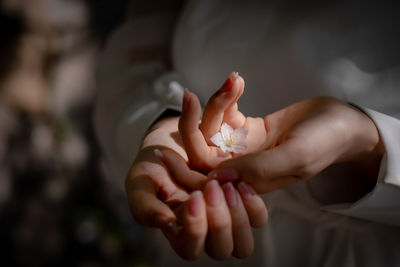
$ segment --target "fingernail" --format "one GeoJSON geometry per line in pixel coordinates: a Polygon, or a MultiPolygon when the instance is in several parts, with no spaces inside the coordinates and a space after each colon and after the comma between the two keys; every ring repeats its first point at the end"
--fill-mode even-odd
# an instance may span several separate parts
{"type": "Polygon", "coordinates": [[[225,198],[227,202],[230,207],[236,207],[237,203],[237,198],[235,190],[232,184],[233,183],[227,183],[222,186],[224,192],[225,198]]]}
{"type": "Polygon", "coordinates": [[[175,221],[171,220],[169,220],[164,228],[164,230],[168,231],[169,232],[174,235],[178,235],[179,231],[178,227],[175,221]]]}
{"type": "Polygon", "coordinates": [[[173,219],[169,219],[162,215],[156,215],[155,220],[155,226],[168,232],[172,234],[176,235],[179,233],[179,229],[176,223],[173,219]]]}
{"type": "Polygon", "coordinates": [[[190,98],[189,93],[189,91],[186,87],[184,90],[184,94],[182,104],[182,111],[186,111],[189,105],[190,98]]]}
{"type": "Polygon", "coordinates": [[[208,178],[218,180],[218,182],[222,183],[231,182],[239,178],[239,175],[235,168],[225,168],[223,169],[217,169],[212,171],[208,174],[208,178]]]}
{"type": "Polygon", "coordinates": [[[163,154],[160,150],[156,148],[155,150],[154,148],[154,153],[157,158],[162,161],[164,160],[164,158],[163,154]]]}
{"type": "Polygon", "coordinates": [[[189,208],[189,214],[194,217],[198,217],[201,215],[202,211],[201,194],[203,194],[199,191],[195,191],[191,193],[191,196],[189,201],[189,205],[188,210],[189,208]]]}
{"type": "Polygon", "coordinates": [[[238,73],[237,72],[233,72],[228,76],[227,80],[224,83],[219,90],[219,94],[220,93],[226,92],[232,90],[233,85],[235,80],[237,79],[238,75],[238,73]]]}
{"type": "Polygon", "coordinates": [[[217,181],[216,180],[212,180],[206,184],[204,191],[205,199],[208,205],[213,206],[215,207],[219,205],[221,201],[221,198],[219,190],[219,185],[217,181]]]}
{"type": "Polygon", "coordinates": [[[238,188],[239,192],[244,199],[247,200],[251,199],[256,193],[253,188],[244,182],[240,182],[238,185],[238,188]]]}

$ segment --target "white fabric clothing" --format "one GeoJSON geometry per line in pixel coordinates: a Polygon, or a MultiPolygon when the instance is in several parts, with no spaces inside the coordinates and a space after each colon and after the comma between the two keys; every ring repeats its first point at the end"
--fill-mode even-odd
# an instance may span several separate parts
{"type": "MultiPolygon", "coordinates": [[[[310,5],[300,6],[292,1],[232,1],[222,0],[206,1],[188,1],[177,25],[173,40],[173,73],[168,72],[158,61],[136,64],[124,62],[131,47],[157,43],[163,30],[154,26],[158,20],[172,21],[169,14],[131,20],[112,36],[100,62],[98,81],[100,91],[95,120],[96,129],[111,170],[110,176],[121,185],[145,132],[154,120],[168,108],[180,110],[182,88],[176,82],[198,94],[203,104],[217,90],[231,71],[239,71],[246,81],[245,92],[239,102],[239,108],[245,115],[261,117],[305,98],[320,95],[330,95],[355,104],[362,108],[376,124],[386,150],[381,166],[377,183],[372,191],[353,203],[337,197],[354,188],[338,187],[344,191],[324,190],[333,187],[325,177],[336,175],[343,180],[352,174],[339,166],[327,170],[306,182],[266,195],[271,220],[263,230],[257,230],[256,252],[249,259],[240,261],[232,259],[222,263],[207,259],[189,265],[221,265],[234,266],[254,264],[265,266],[400,266],[400,120],[400,59],[396,44],[400,45],[397,18],[397,5],[388,7],[373,1],[366,3],[351,1],[316,6],[310,5]],[[126,36],[137,36],[134,32],[146,32],[140,40],[126,36]]],[[[160,259],[166,265],[177,266],[186,265],[167,245],[160,259]]]]}

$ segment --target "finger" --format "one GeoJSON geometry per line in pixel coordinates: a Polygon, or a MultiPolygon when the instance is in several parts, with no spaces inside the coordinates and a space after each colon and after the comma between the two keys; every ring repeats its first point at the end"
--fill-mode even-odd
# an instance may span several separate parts
{"type": "Polygon", "coordinates": [[[246,210],[252,226],[255,227],[260,227],[264,226],[267,222],[268,218],[268,213],[264,202],[261,197],[257,195],[253,188],[244,182],[240,182],[238,185],[238,189],[242,200],[246,210]]]}
{"type": "Polygon", "coordinates": [[[163,231],[167,238],[178,255],[187,260],[194,260],[200,258],[204,251],[205,243],[207,232],[207,227],[206,206],[201,190],[192,192],[188,201],[184,205],[181,221],[182,221],[182,229],[177,234],[167,230],[163,231]]]}
{"type": "Polygon", "coordinates": [[[179,121],[179,129],[182,139],[185,148],[190,162],[195,169],[202,170],[208,170],[214,167],[224,160],[230,157],[229,153],[224,153],[216,147],[209,147],[201,131],[200,131],[198,123],[200,119],[201,109],[199,100],[196,95],[185,90],[183,102],[183,107],[182,114],[179,121]]]}
{"type": "Polygon", "coordinates": [[[259,193],[265,193],[292,184],[302,181],[310,175],[312,167],[312,162],[308,162],[310,158],[300,152],[299,147],[290,140],[274,148],[257,153],[250,154],[228,160],[222,163],[214,170],[208,174],[209,178],[224,182],[237,180],[240,179],[250,184],[259,193]]]}
{"type": "Polygon", "coordinates": [[[150,178],[144,175],[143,175],[130,179],[126,179],[126,190],[131,212],[136,221],[140,224],[146,226],[162,228],[176,228],[176,217],[170,207],[157,198],[157,190],[156,190],[150,178]]]}
{"type": "Polygon", "coordinates": [[[207,252],[211,258],[220,260],[228,258],[231,254],[233,250],[232,224],[229,210],[226,203],[222,190],[216,180],[208,182],[204,190],[204,197],[206,201],[207,213],[208,227],[209,231],[206,243],[207,247],[207,252]]]}
{"type": "Polygon", "coordinates": [[[154,152],[166,166],[174,180],[181,186],[189,190],[189,191],[198,190],[204,188],[204,187],[208,180],[207,176],[203,175],[203,174],[193,170],[191,170],[186,162],[182,157],[170,150],[165,150],[161,151],[157,149],[154,152]]]}
{"type": "Polygon", "coordinates": [[[243,92],[244,88],[244,81],[237,73],[233,72],[229,76],[228,78],[222,86],[210,99],[207,104],[203,114],[202,120],[199,126],[208,144],[212,145],[210,139],[214,134],[218,132],[223,120],[235,128],[239,128],[243,126],[245,119],[243,115],[237,110],[237,101],[243,92]]]}
{"type": "Polygon", "coordinates": [[[231,183],[227,183],[222,186],[224,192],[225,198],[229,208],[231,216],[232,222],[232,233],[234,242],[234,246],[233,255],[238,258],[245,258],[251,255],[254,248],[254,244],[249,217],[244,206],[239,194],[235,189],[231,183]]]}
{"type": "Polygon", "coordinates": [[[240,89],[238,94],[237,94],[236,98],[230,106],[225,110],[224,115],[224,121],[231,125],[234,128],[238,128],[243,127],[246,121],[246,117],[239,111],[238,107],[238,103],[237,103],[244,91],[244,81],[241,76],[239,76],[238,81],[242,85],[238,88],[240,89]]]}

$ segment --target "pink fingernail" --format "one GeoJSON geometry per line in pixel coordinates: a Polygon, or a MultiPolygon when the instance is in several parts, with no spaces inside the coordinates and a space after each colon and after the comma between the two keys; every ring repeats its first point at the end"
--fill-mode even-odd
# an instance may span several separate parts
{"type": "Polygon", "coordinates": [[[242,197],[246,200],[248,200],[252,198],[256,193],[253,188],[244,182],[240,182],[238,185],[238,189],[242,197]]]}
{"type": "Polygon", "coordinates": [[[228,77],[227,79],[218,91],[220,93],[226,92],[232,90],[234,82],[237,78],[238,77],[238,73],[236,72],[232,72],[228,77]]]}
{"type": "Polygon", "coordinates": [[[162,215],[156,215],[154,221],[155,219],[155,226],[159,228],[171,233],[172,234],[177,235],[179,231],[178,227],[176,223],[173,219],[169,219],[166,217],[162,215]]]}
{"type": "Polygon", "coordinates": [[[236,207],[237,203],[237,198],[235,190],[232,184],[233,183],[227,183],[222,186],[224,192],[225,198],[227,202],[230,207],[236,207]]]}
{"type": "Polygon", "coordinates": [[[164,157],[162,153],[159,149],[155,148],[157,149],[154,149],[154,153],[157,158],[162,161],[164,160],[164,157]]]}
{"type": "Polygon", "coordinates": [[[202,193],[199,191],[195,191],[191,193],[191,196],[188,205],[189,205],[188,210],[189,210],[189,214],[193,216],[194,217],[198,217],[201,215],[202,211],[202,206],[201,199],[202,193]]]}
{"type": "Polygon", "coordinates": [[[222,183],[231,182],[238,179],[239,177],[239,175],[235,168],[226,168],[224,169],[219,169],[211,171],[208,175],[208,178],[218,180],[218,182],[222,183]]]}
{"type": "Polygon", "coordinates": [[[219,205],[221,201],[221,198],[219,190],[219,185],[217,181],[216,180],[212,180],[206,184],[204,191],[204,194],[207,204],[214,207],[219,205]]]}
{"type": "Polygon", "coordinates": [[[167,231],[168,231],[174,235],[178,235],[179,231],[178,227],[175,221],[171,220],[167,223],[167,224],[166,228],[163,228],[167,231]]]}

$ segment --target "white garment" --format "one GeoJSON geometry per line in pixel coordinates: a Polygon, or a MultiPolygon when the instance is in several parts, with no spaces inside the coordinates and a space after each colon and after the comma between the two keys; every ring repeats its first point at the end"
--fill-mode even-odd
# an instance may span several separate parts
{"type": "MultiPolygon", "coordinates": [[[[169,14],[130,21],[111,38],[101,62],[99,80],[100,93],[95,120],[98,135],[115,176],[120,178],[121,184],[138,148],[141,138],[154,119],[167,108],[180,110],[181,88],[169,82],[177,80],[192,91],[198,94],[203,104],[217,90],[231,71],[239,71],[246,81],[245,92],[239,102],[240,111],[249,116],[263,116],[305,98],[318,95],[331,95],[362,107],[373,120],[378,128],[386,150],[376,186],[370,193],[353,203],[333,202],[341,192],[335,191],[333,195],[323,190],[328,186],[320,177],[337,175],[343,178],[346,172],[342,170],[328,170],[307,182],[266,195],[271,220],[264,229],[257,231],[255,255],[244,261],[232,259],[224,263],[232,266],[253,264],[272,266],[391,266],[400,265],[400,125],[399,119],[400,112],[400,61],[393,62],[394,57],[391,51],[397,52],[399,43],[396,20],[399,9],[367,3],[361,6],[357,1],[323,6],[296,6],[296,12],[291,7],[296,2],[284,1],[194,1],[188,2],[176,28],[173,45],[174,74],[168,74],[158,62],[151,62],[129,68],[129,64],[121,64],[130,47],[157,42],[157,34],[150,30],[157,19],[171,21],[169,14]],[[153,32],[139,40],[125,37],[138,32],[153,32]],[[138,86],[137,81],[153,79],[157,82],[138,86]],[[113,93],[119,88],[125,93],[117,94],[113,93]]],[[[180,266],[185,264],[168,247],[161,258],[173,266],[180,266]]],[[[198,266],[221,264],[208,259],[193,264],[198,266]]]]}

